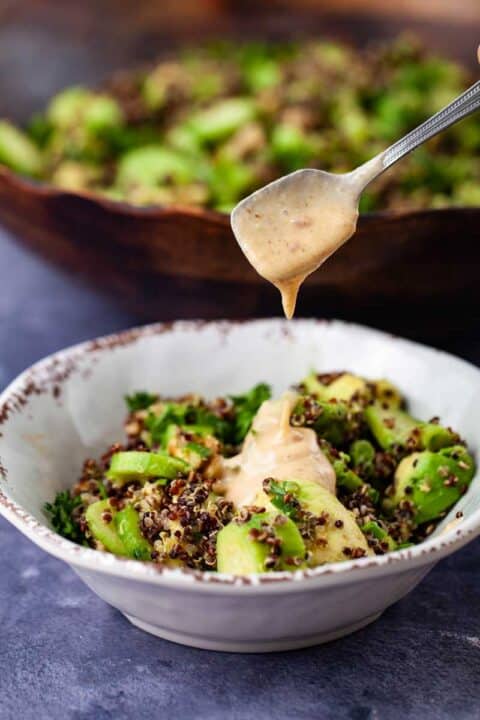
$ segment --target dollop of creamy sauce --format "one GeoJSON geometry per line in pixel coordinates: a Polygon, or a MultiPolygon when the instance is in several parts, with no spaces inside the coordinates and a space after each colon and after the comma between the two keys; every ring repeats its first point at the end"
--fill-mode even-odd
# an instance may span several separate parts
{"type": "Polygon", "coordinates": [[[351,237],[355,230],[358,216],[359,189],[357,183],[347,181],[345,176],[337,176],[317,170],[303,170],[276,181],[255,193],[237,206],[231,217],[232,229],[240,246],[249,261],[261,276],[273,283],[281,292],[284,311],[287,318],[292,318],[295,308],[297,295],[301,283],[333,253],[351,237]]]}
{"type": "Polygon", "coordinates": [[[294,392],[287,392],[277,401],[270,400],[263,403],[255,417],[250,431],[239,454],[224,461],[223,484],[225,497],[237,507],[253,504],[262,487],[263,479],[270,477],[280,480],[308,480],[317,482],[330,492],[335,493],[336,477],[334,469],[318,445],[316,434],[312,429],[295,427],[290,426],[290,417],[298,398],[294,392]]]}

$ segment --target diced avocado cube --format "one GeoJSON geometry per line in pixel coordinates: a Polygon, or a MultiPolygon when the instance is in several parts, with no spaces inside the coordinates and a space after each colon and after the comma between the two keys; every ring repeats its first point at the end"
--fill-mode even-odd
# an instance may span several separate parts
{"type": "Polygon", "coordinates": [[[372,383],[374,388],[374,395],[377,403],[384,407],[386,406],[394,408],[400,408],[404,405],[404,400],[398,388],[392,383],[384,379],[380,379],[372,383]]]}
{"type": "Polygon", "coordinates": [[[333,400],[329,401],[317,400],[312,404],[311,400],[307,397],[299,400],[292,414],[292,425],[305,425],[313,428],[320,438],[326,440],[334,446],[341,446],[350,441],[358,434],[359,424],[361,419],[359,414],[347,403],[333,400]]]}
{"type": "Polygon", "coordinates": [[[426,451],[413,453],[404,458],[399,464],[395,473],[394,486],[394,494],[384,500],[384,507],[386,511],[392,511],[403,501],[407,501],[413,505],[415,523],[420,524],[437,518],[457,502],[471,481],[475,471],[474,461],[464,446],[459,445],[442,449],[437,452],[426,451]]]}
{"type": "Polygon", "coordinates": [[[349,452],[353,465],[353,467],[358,468],[367,476],[371,474],[375,457],[375,448],[368,440],[360,439],[353,442],[350,447],[349,452]]]}
{"type": "Polygon", "coordinates": [[[252,170],[248,165],[226,155],[220,155],[213,163],[209,171],[207,183],[215,205],[224,205],[230,202],[236,203],[240,197],[246,193],[254,184],[255,180],[255,176],[252,170]]]}
{"type": "Polygon", "coordinates": [[[336,474],[337,485],[344,488],[349,492],[354,492],[364,486],[367,486],[368,490],[368,495],[373,502],[377,503],[379,499],[379,495],[378,491],[367,483],[355,472],[348,467],[348,463],[350,459],[345,453],[340,453],[340,458],[335,458],[331,461],[336,474]]]}
{"type": "Polygon", "coordinates": [[[83,122],[86,129],[93,134],[100,134],[113,128],[122,127],[124,120],[123,113],[117,101],[105,95],[97,95],[92,98],[85,108],[83,116],[83,122]]]}
{"type": "Polygon", "coordinates": [[[203,143],[217,143],[232,135],[235,131],[254,118],[256,114],[254,99],[238,97],[219,101],[205,110],[199,111],[188,119],[187,126],[196,138],[203,143]]]}
{"type": "Polygon", "coordinates": [[[198,470],[212,454],[210,450],[201,444],[193,441],[187,443],[176,451],[175,456],[182,459],[189,464],[190,467],[194,470],[198,470]]]}
{"type": "Polygon", "coordinates": [[[47,111],[47,117],[51,124],[60,129],[67,129],[79,124],[86,106],[92,98],[93,94],[88,90],[79,86],[76,86],[67,88],[56,95],[50,102],[47,111]]]}
{"type": "Polygon", "coordinates": [[[335,399],[343,401],[350,401],[359,398],[371,396],[366,380],[350,373],[344,373],[339,377],[325,387],[324,395],[325,399],[335,399]]]}
{"type": "Polygon", "coordinates": [[[278,124],[273,130],[270,141],[273,158],[279,162],[286,170],[293,171],[305,167],[312,159],[315,155],[317,149],[314,141],[298,128],[289,124],[278,124]]]}
{"type": "Polygon", "coordinates": [[[52,175],[52,182],[57,186],[66,190],[77,191],[81,191],[87,189],[100,178],[101,172],[97,166],[81,162],[66,160],[59,164],[52,175]]]}
{"type": "Polygon", "coordinates": [[[302,380],[301,384],[303,387],[306,394],[312,395],[323,398],[325,389],[327,386],[320,381],[317,374],[313,371],[302,380]]]}
{"type": "Polygon", "coordinates": [[[365,379],[350,373],[343,373],[338,377],[327,383],[321,382],[320,378],[315,372],[311,372],[301,383],[308,394],[314,395],[320,399],[325,400],[339,400],[347,402],[359,398],[369,399],[372,395],[368,384],[365,379]]]}
{"type": "Polygon", "coordinates": [[[383,449],[388,450],[398,446],[402,448],[413,448],[435,450],[455,444],[458,440],[458,436],[449,429],[435,423],[425,423],[417,420],[406,412],[395,408],[386,408],[377,404],[368,406],[365,410],[365,419],[374,437],[383,449]]]}
{"type": "Polygon", "coordinates": [[[140,560],[146,561],[151,560],[151,553],[153,548],[140,531],[140,518],[138,513],[132,505],[128,505],[123,509],[116,513],[114,521],[118,534],[126,549],[128,556],[140,560]]]}
{"type": "Polygon", "coordinates": [[[186,124],[181,124],[175,126],[169,130],[166,136],[166,140],[168,145],[177,150],[185,153],[189,155],[197,155],[202,152],[201,148],[201,144],[195,132],[186,124]]]}
{"type": "Polygon", "coordinates": [[[109,500],[105,499],[88,505],[85,516],[88,527],[93,537],[97,540],[110,552],[117,555],[125,556],[129,556],[129,551],[120,537],[115,522],[116,511],[112,507],[109,500]]]}
{"type": "Polygon", "coordinates": [[[176,151],[158,145],[149,145],[129,151],[120,159],[117,174],[117,183],[122,189],[131,186],[140,186],[155,187],[167,181],[182,184],[195,180],[195,167],[191,160],[176,151]]]}
{"type": "Polygon", "coordinates": [[[397,548],[397,544],[389,534],[375,521],[371,521],[360,527],[362,531],[366,536],[371,535],[382,543],[387,543],[389,551],[393,551],[397,548]]]}
{"type": "Polygon", "coordinates": [[[267,570],[265,562],[270,552],[270,545],[255,540],[255,533],[265,527],[272,530],[281,543],[281,556],[280,569],[295,569],[295,565],[289,566],[286,561],[291,558],[296,558],[299,562],[303,561],[305,554],[305,545],[297,527],[292,520],[275,512],[255,514],[247,523],[239,524],[234,520],[224,527],[217,535],[217,568],[219,572],[239,575],[261,573],[267,570]]]}
{"type": "Polygon", "coordinates": [[[9,122],[4,120],[0,120],[0,164],[3,164],[15,171],[30,176],[38,176],[42,168],[42,156],[38,149],[28,136],[9,122]]]}
{"type": "Polygon", "coordinates": [[[345,553],[345,547],[353,551],[359,549],[366,555],[370,554],[367,542],[356,522],[354,515],[331,493],[315,481],[295,480],[289,481],[297,484],[298,490],[292,492],[300,504],[301,508],[311,513],[315,516],[324,518],[325,522],[316,526],[315,538],[307,544],[307,548],[312,554],[309,563],[313,566],[326,563],[346,560],[351,556],[345,553]]]}
{"type": "Polygon", "coordinates": [[[165,104],[167,100],[167,91],[168,87],[163,74],[155,69],[145,77],[142,87],[142,95],[146,105],[150,110],[155,111],[160,110],[165,104]]]}
{"type": "Polygon", "coordinates": [[[166,453],[156,452],[129,451],[115,453],[111,459],[110,467],[106,476],[116,482],[126,482],[136,480],[145,480],[151,478],[159,478],[174,479],[179,474],[184,475],[188,474],[190,467],[184,460],[170,456],[166,453]]]}

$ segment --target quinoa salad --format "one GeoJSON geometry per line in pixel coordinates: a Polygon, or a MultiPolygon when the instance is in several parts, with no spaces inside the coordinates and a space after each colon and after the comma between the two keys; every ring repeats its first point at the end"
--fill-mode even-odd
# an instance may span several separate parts
{"type": "MultiPolygon", "coordinates": [[[[63,88],[21,129],[5,118],[0,120],[0,163],[19,173],[73,192],[89,192],[135,205],[169,205],[205,207],[228,213],[242,197],[282,175],[307,166],[334,172],[347,172],[374,156],[433,114],[472,84],[472,77],[464,67],[444,57],[436,56],[415,39],[402,36],[393,41],[359,50],[325,38],[285,44],[251,42],[242,44],[223,41],[203,47],[184,48],[148,68],[117,74],[105,87],[94,89],[78,86],[63,88]]],[[[480,205],[479,177],[480,123],[473,115],[434,139],[403,161],[393,174],[387,172],[362,194],[360,210],[426,208],[480,205]]]]}
{"type": "Polygon", "coordinates": [[[243,395],[232,395],[209,401],[195,394],[171,399],[142,391],[126,397],[125,440],[109,447],[100,459],[86,458],[78,482],[44,506],[55,530],[72,541],[105,552],[168,566],[237,574],[292,570],[390,552],[420,542],[432,532],[467,489],[475,473],[474,460],[456,431],[441,424],[437,417],[424,422],[409,415],[400,391],[387,380],[370,381],[347,372],[311,373],[292,390],[273,401],[269,386],[261,383],[243,395]]]}

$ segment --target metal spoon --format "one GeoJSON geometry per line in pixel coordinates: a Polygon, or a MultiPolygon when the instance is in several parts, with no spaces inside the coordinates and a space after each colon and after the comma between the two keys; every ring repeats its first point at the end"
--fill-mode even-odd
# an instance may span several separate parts
{"type": "Polygon", "coordinates": [[[236,238],[247,258],[260,275],[271,281],[280,289],[286,317],[292,316],[299,286],[306,276],[316,269],[355,232],[360,196],[364,189],[388,168],[420,145],[480,107],[480,80],[444,108],[381,153],[349,173],[336,174],[314,169],[299,170],[283,177],[258,190],[237,204],[231,215],[231,225],[236,238]],[[337,222],[343,213],[345,222],[337,222]]]}

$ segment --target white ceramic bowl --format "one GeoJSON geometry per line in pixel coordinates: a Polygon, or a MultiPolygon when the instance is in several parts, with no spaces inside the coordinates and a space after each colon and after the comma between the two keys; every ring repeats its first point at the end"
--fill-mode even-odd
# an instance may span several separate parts
{"type": "Polygon", "coordinates": [[[408,398],[413,412],[424,419],[436,414],[461,432],[476,453],[480,442],[480,371],[460,359],[380,332],[340,322],[263,320],[243,323],[180,323],[150,326],[99,339],[50,356],[19,376],[0,396],[0,512],[37,545],[68,563],[95,593],[125,614],[137,626],[167,639],[197,647],[220,650],[258,652],[297,648],[331,640],[361,628],[376,619],[387,607],[409,592],[438,561],[463,545],[480,532],[480,482],[477,474],[469,491],[442,525],[448,523],[460,508],[465,517],[447,532],[441,530],[421,545],[379,557],[360,559],[303,571],[240,577],[162,568],[77,546],[51,531],[42,504],[77,479],[84,457],[100,455],[108,444],[123,437],[124,394],[141,388],[172,395],[195,391],[211,396],[244,391],[258,381],[269,381],[277,394],[314,368],[320,371],[347,369],[373,378],[385,376],[397,383],[408,398]]]}

